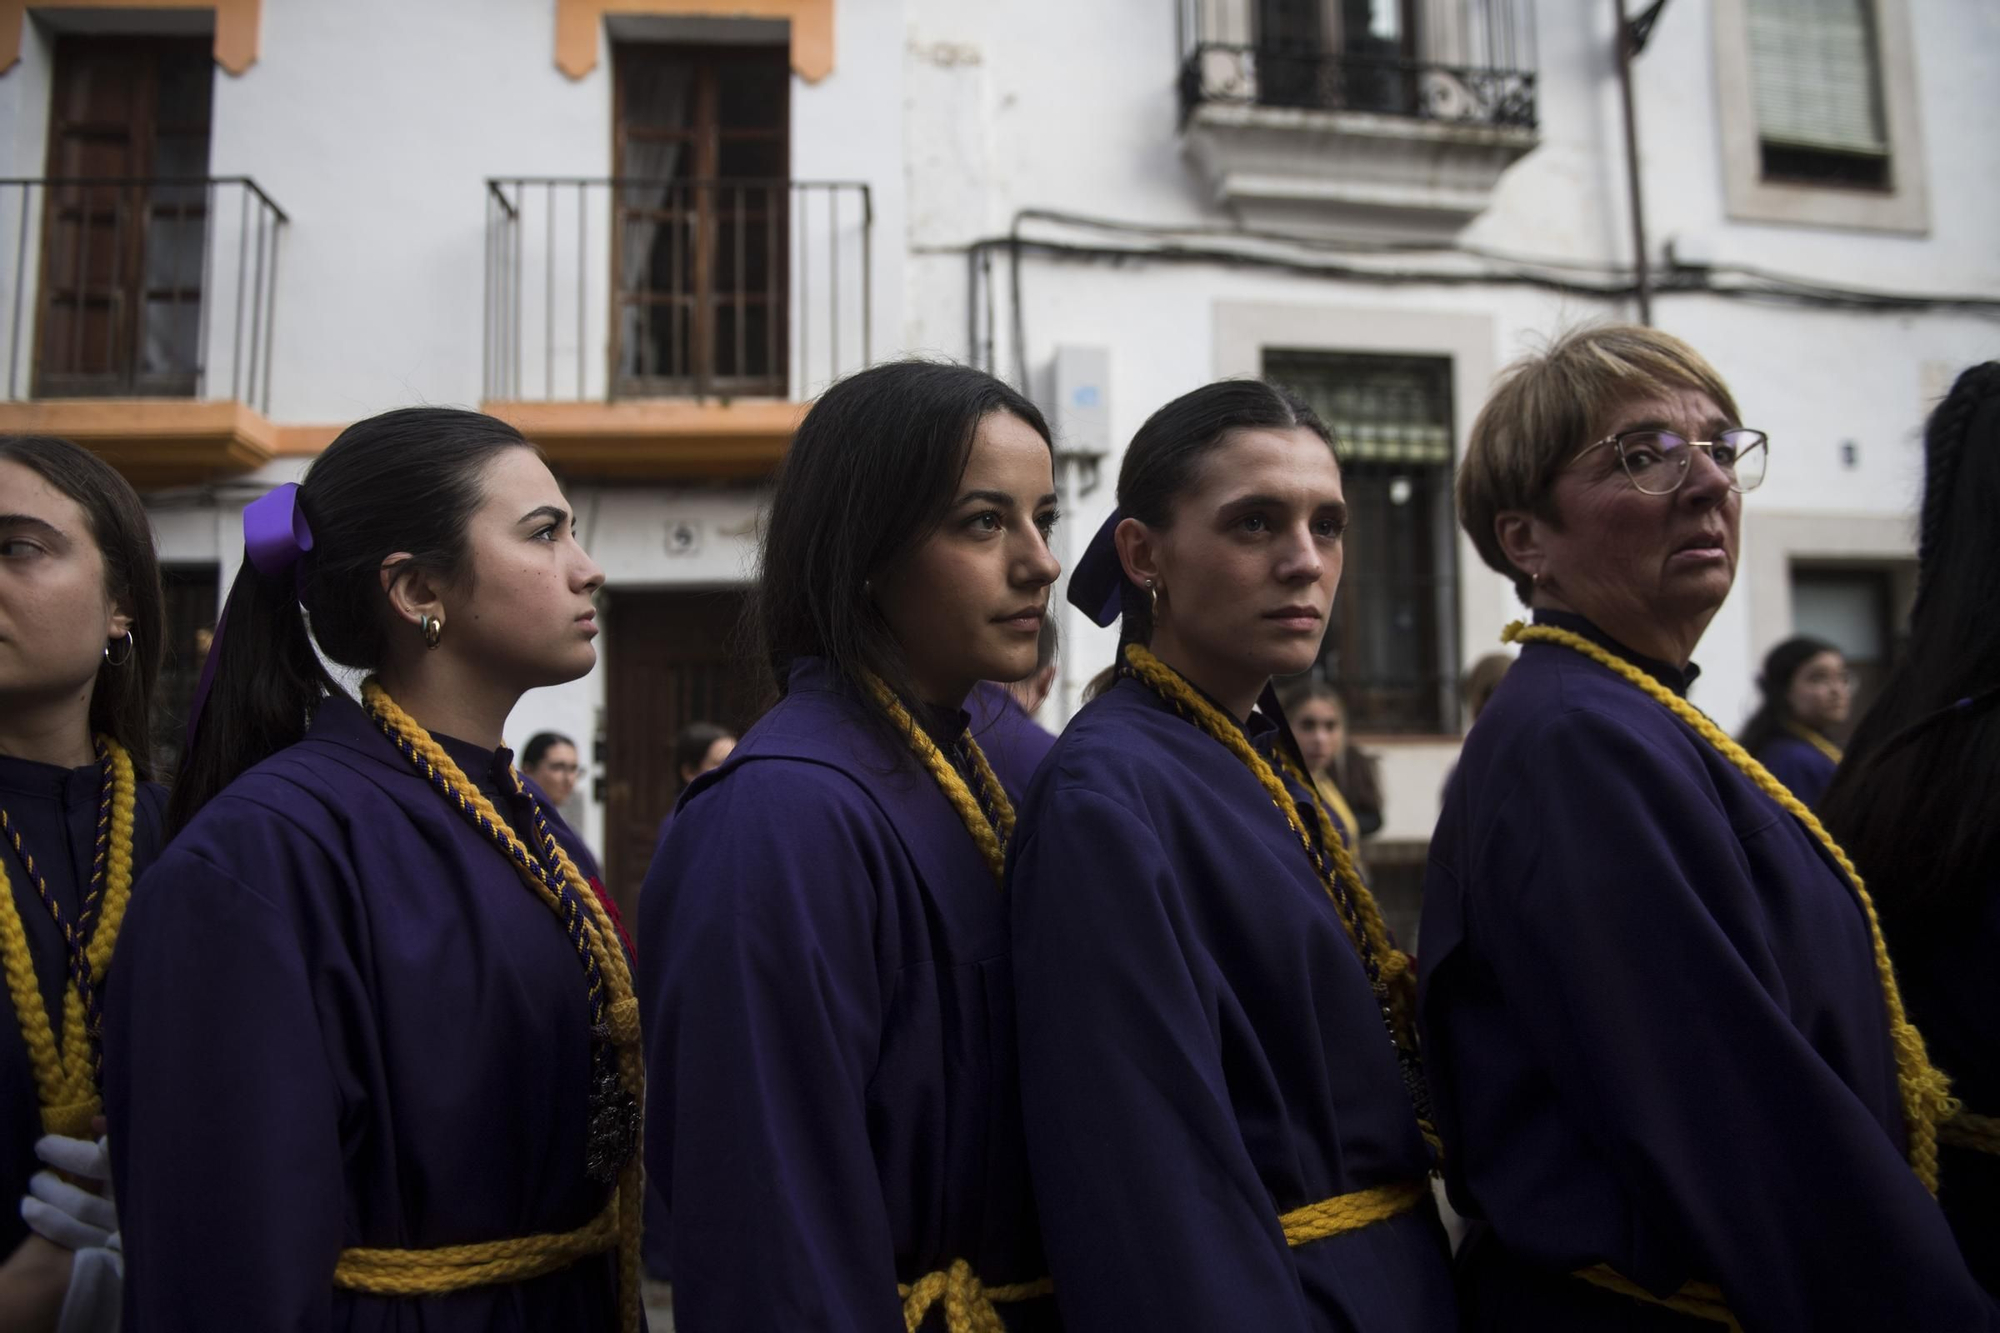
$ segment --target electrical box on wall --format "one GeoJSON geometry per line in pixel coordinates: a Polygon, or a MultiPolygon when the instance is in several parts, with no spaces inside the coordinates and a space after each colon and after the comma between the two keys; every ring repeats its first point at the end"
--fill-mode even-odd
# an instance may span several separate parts
{"type": "Polygon", "coordinates": [[[1056,347],[1051,374],[1051,423],[1057,448],[1061,453],[1101,457],[1110,453],[1109,380],[1109,355],[1107,347],[1064,345],[1056,347]]]}

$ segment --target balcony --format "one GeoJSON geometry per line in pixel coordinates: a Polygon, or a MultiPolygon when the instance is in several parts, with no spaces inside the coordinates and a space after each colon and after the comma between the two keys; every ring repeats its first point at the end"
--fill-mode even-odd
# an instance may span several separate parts
{"type": "Polygon", "coordinates": [[[610,178],[510,178],[487,181],[484,389],[485,408],[524,429],[571,475],[660,478],[761,476],[776,466],[807,397],[872,358],[872,200],[866,184],[768,179],[610,178]]]}
{"type": "Polygon", "coordinates": [[[1365,241],[1447,241],[1487,207],[1500,173],[1537,144],[1533,32],[1526,0],[1181,0],[1179,86],[1183,145],[1213,198],[1247,226],[1365,241]]]}
{"type": "Polygon", "coordinates": [[[4,311],[4,399],[0,399],[0,431],[58,434],[89,445],[142,487],[182,484],[251,470],[273,457],[277,434],[268,420],[278,252],[287,214],[248,177],[0,178],[0,311],[4,311]]]}

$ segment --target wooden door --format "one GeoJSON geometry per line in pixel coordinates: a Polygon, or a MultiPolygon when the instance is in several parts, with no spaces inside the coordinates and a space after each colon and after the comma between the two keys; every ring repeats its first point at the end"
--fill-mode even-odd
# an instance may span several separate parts
{"type": "Polygon", "coordinates": [[[210,195],[207,185],[213,64],[210,39],[113,39],[63,36],[56,45],[47,162],[36,384],[37,396],[193,396],[199,379],[201,313],[210,195]]]}
{"type": "Polygon", "coordinates": [[[681,727],[698,720],[715,722],[741,734],[762,706],[761,674],[736,653],[737,628],[746,596],[741,589],[718,590],[614,590],[605,596],[606,708],[602,756],[606,810],[604,847],[607,884],[628,920],[634,916],[638,891],[655,846],[659,824],[671,809],[681,785],[673,768],[673,742],[681,727]]]}
{"type": "Polygon", "coordinates": [[[614,325],[613,384],[617,396],[736,394],[782,396],[787,392],[789,231],[789,68],[787,47],[620,43],[615,49],[614,325]]]}

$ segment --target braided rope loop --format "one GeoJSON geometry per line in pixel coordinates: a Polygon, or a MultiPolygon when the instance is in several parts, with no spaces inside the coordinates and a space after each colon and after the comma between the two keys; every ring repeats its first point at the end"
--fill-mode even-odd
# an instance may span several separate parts
{"type": "Polygon", "coordinates": [[[1385,1028],[1394,1047],[1421,1134],[1434,1162],[1442,1159],[1442,1142],[1431,1119],[1428,1090],[1422,1071],[1414,1019],[1414,973],[1410,957],[1394,946],[1378,906],[1359,874],[1316,785],[1286,757],[1285,769],[1311,802],[1319,836],[1317,842],[1300,817],[1296,801],[1269,762],[1251,744],[1243,729],[1213,706],[1146,647],[1132,643],[1125,648],[1126,671],[1237,758],[1264,789],[1305,851],[1362,966],[1382,1012],[1385,1028]]]}
{"type": "Polygon", "coordinates": [[[44,1132],[79,1138],[93,1137],[92,1121],[101,1111],[101,988],[129,897],[133,873],[133,840],[136,774],[126,750],[108,736],[97,736],[94,741],[102,778],[91,878],[76,922],[64,915],[9,816],[0,810],[0,824],[43,904],[64,936],[68,978],[62,998],[60,1041],[39,987],[25,924],[18,911],[4,858],[0,856],[0,962],[35,1078],[44,1132]]]}
{"type": "Polygon", "coordinates": [[[1658,702],[1738,768],[1757,787],[1804,826],[1834,860],[1849,882],[1866,921],[1898,1070],[1898,1082],[1909,1145],[1908,1154],[1913,1171],[1934,1196],[1938,1188],[1937,1127],[1960,1109],[1949,1093],[1948,1079],[1929,1062],[1921,1035],[1907,1016],[1875,908],[1855,865],[1813,813],[1735,741],[1698,710],[1632,664],[1575,633],[1552,626],[1529,626],[1516,620],[1502,635],[1503,642],[1544,642],[1572,649],[1614,672],[1658,702]]]}
{"type": "MultiPolygon", "coordinates": [[[[638,1107],[644,1104],[644,1065],[630,968],[607,912],[572,860],[551,835],[537,802],[537,832],[554,854],[548,864],[538,861],[513,834],[506,821],[428,732],[395,703],[372,676],[362,686],[363,707],[397,749],[446,801],[494,843],[525,883],[553,911],[583,963],[590,997],[593,1034],[613,1043],[620,1086],[638,1107]]],[[[397,1294],[434,1294],[534,1275],[511,1270],[528,1246],[559,1268],[591,1250],[569,1253],[570,1248],[590,1242],[603,1216],[578,1232],[427,1250],[395,1251],[349,1250],[342,1255],[366,1255],[364,1271],[377,1272],[383,1255],[394,1255],[419,1284],[397,1294]]],[[[635,1333],[641,1324],[640,1243],[644,1187],[642,1142],[636,1136],[606,1214],[616,1213],[619,1260],[619,1318],[624,1333],[635,1333]]],[[[526,791],[517,773],[510,772],[518,793],[526,791]]]]}
{"type": "Polygon", "coordinates": [[[880,679],[870,676],[866,682],[874,696],[961,819],[998,884],[1004,876],[1005,844],[1011,839],[1016,815],[1006,792],[976,740],[968,734],[966,742],[986,805],[973,793],[954,766],[896,696],[880,679]]]}

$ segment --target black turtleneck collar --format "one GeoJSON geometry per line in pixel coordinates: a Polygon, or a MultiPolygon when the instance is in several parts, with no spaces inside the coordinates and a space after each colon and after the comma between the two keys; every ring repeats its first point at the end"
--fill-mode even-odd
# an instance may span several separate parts
{"type": "Polygon", "coordinates": [[[1567,630],[1578,634],[1639,668],[1678,696],[1684,697],[1701,672],[1699,666],[1691,662],[1684,670],[1676,665],[1640,654],[1608,635],[1587,618],[1573,612],[1538,608],[1533,615],[1535,623],[1567,630]]]}
{"type": "Polygon", "coordinates": [[[16,757],[0,756],[0,794],[10,793],[63,801],[95,801],[101,793],[102,770],[96,762],[74,769],[16,757]]]}

